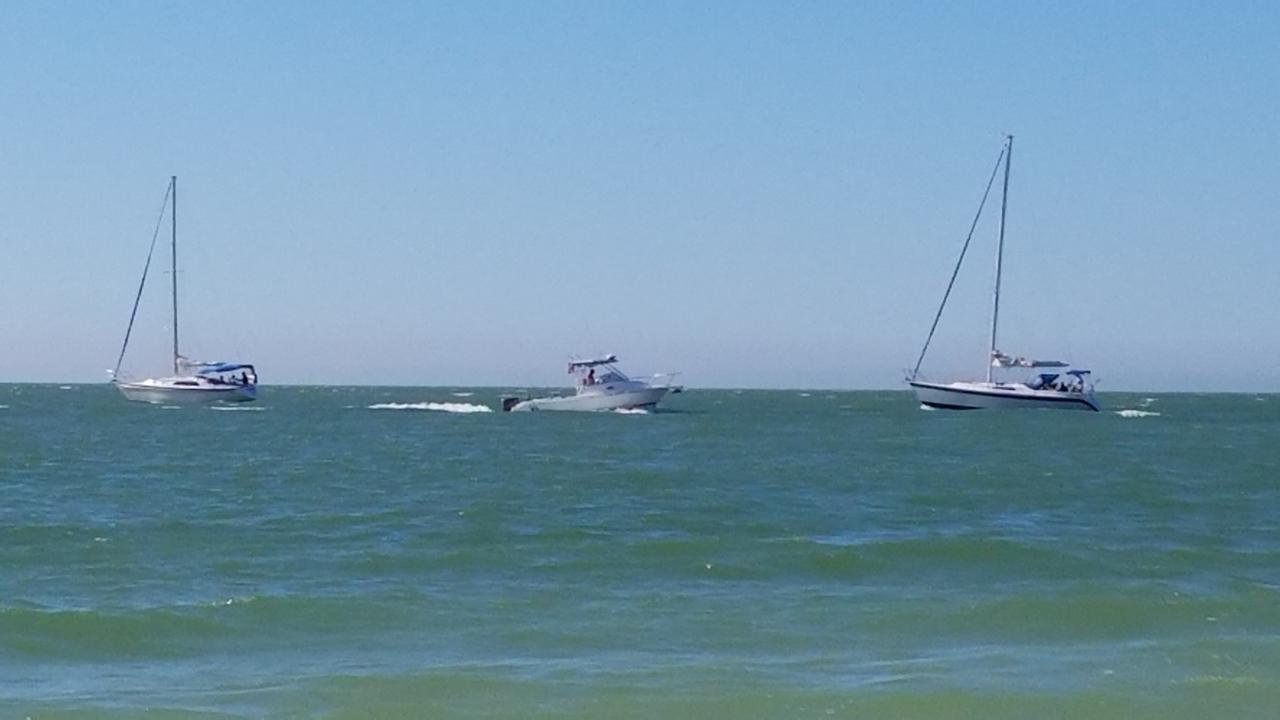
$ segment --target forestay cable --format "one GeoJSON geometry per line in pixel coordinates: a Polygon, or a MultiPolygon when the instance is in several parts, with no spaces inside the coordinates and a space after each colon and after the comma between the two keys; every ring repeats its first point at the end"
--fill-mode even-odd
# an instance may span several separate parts
{"type": "Polygon", "coordinates": [[[172,182],[167,188],[154,231],[144,269],[136,295],[124,341],[113,374],[113,378],[117,378],[125,355],[145,284],[165,211],[168,205],[172,189],[172,182]]]}
{"type": "Polygon", "coordinates": [[[935,332],[950,295],[984,207],[1006,151],[1003,145],[997,158],[987,185],[956,264],[947,286],[941,303],[938,309],[923,347],[912,372],[910,379],[915,379],[935,332]]]}

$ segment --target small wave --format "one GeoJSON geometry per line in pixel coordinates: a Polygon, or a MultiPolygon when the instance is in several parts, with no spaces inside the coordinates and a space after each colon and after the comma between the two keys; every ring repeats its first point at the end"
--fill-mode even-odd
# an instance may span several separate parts
{"type": "Polygon", "coordinates": [[[472,392],[454,392],[450,394],[455,397],[470,397],[475,394],[472,392]]]}
{"type": "Polygon", "coordinates": [[[216,406],[210,406],[210,409],[220,411],[263,411],[267,408],[260,406],[242,406],[238,405],[234,406],[216,406]]]}
{"type": "Polygon", "coordinates": [[[457,413],[484,413],[493,412],[488,406],[464,403],[451,403],[423,402],[421,403],[379,403],[368,406],[368,409],[379,410],[412,410],[435,411],[457,413]]]}
{"type": "Polygon", "coordinates": [[[1128,418],[1153,417],[1157,417],[1161,415],[1161,413],[1134,409],[1124,409],[1116,412],[1117,415],[1128,418]]]}
{"type": "Polygon", "coordinates": [[[159,409],[168,410],[178,410],[182,409],[181,406],[173,405],[162,405],[159,409]]]}
{"type": "Polygon", "coordinates": [[[804,392],[800,392],[802,393],[799,393],[799,397],[811,397],[811,393],[804,392]]]}
{"type": "Polygon", "coordinates": [[[58,389],[63,390],[73,390],[72,386],[68,385],[60,385],[58,389]]]}
{"type": "Polygon", "coordinates": [[[629,415],[646,415],[650,414],[650,411],[642,408],[618,408],[613,410],[614,413],[629,415]]]}
{"type": "Polygon", "coordinates": [[[9,405],[1,404],[0,405],[0,409],[9,409],[10,406],[9,405]]]}

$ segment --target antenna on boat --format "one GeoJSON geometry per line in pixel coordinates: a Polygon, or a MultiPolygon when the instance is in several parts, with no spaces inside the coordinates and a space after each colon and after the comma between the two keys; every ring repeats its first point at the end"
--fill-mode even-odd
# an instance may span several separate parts
{"type": "Polygon", "coordinates": [[[997,333],[1003,252],[1010,168],[1012,151],[1013,135],[1009,134],[1006,138],[1005,162],[1001,208],[995,282],[993,298],[993,310],[991,332],[990,352],[987,363],[986,379],[989,384],[993,379],[993,364],[997,347],[997,333]]]}

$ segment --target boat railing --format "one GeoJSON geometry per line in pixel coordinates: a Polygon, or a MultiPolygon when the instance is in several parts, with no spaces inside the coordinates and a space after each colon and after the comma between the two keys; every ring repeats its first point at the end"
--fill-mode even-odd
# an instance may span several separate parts
{"type": "Polygon", "coordinates": [[[678,372],[667,372],[665,373],[657,373],[643,379],[650,385],[654,387],[676,387],[675,379],[681,374],[678,372]]]}

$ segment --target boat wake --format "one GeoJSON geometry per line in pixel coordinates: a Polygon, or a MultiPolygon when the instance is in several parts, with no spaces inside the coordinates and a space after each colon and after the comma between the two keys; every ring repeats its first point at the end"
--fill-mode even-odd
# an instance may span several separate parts
{"type": "Polygon", "coordinates": [[[1122,417],[1128,418],[1157,417],[1161,416],[1161,413],[1157,412],[1132,409],[1124,409],[1116,412],[1116,414],[1122,417]]]}
{"type": "Polygon", "coordinates": [[[446,403],[430,402],[423,402],[419,403],[380,403],[367,406],[372,410],[409,410],[432,411],[456,413],[487,413],[493,410],[487,406],[474,404],[445,402],[446,403]]]}
{"type": "Polygon", "coordinates": [[[646,415],[651,414],[649,410],[641,408],[618,408],[611,411],[617,414],[632,415],[646,415]]]}
{"type": "Polygon", "coordinates": [[[219,411],[247,411],[258,412],[263,411],[267,408],[260,406],[244,406],[240,405],[230,406],[221,406],[213,405],[208,409],[219,411]]]}

